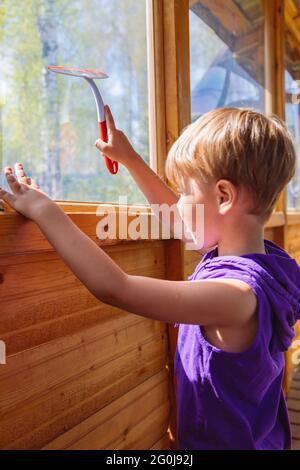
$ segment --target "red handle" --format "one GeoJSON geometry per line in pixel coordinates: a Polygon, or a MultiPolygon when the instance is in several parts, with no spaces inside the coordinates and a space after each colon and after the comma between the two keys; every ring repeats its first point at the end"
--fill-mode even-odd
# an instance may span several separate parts
{"type": "MultiPolygon", "coordinates": [[[[111,172],[109,173],[116,174],[118,171],[118,162],[116,161],[112,161],[109,157],[105,156],[104,156],[107,169],[111,172]]],[[[106,122],[105,120],[103,121],[98,123],[99,125],[99,133],[101,140],[105,141],[103,142],[108,142],[107,129],[106,122]]]]}

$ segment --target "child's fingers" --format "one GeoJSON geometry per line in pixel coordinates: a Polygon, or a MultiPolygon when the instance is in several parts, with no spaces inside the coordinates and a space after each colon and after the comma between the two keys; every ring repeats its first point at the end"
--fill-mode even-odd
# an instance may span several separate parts
{"type": "Polygon", "coordinates": [[[108,143],[103,141],[102,139],[97,139],[95,143],[95,145],[101,152],[105,152],[108,148],[108,143]]]}
{"type": "Polygon", "coordinates": [[[108,105],[106,105],[104,106],[105,112],[106,122],[108,130],[115,130],[116,127],[115,126],[114,118],[113,118],[112,114],[108,105]]]}
{"type": "Polygon", "coordinates": [[[20,184],[14,176],[12,172],[8,172],[4,173],[6,174],[7,181],[9,185],[9,186],[13,193],[17,193],[19,192],[21,188],[20,184]]]}
{"type": "Polygon", "coordinates": [[[22,163],[17,163],[14,165],[15,171],[15,172],[18,182],[21,183],[30,184],[30,179],[26,174],[22,163]]]}
{"type": "Polygon", "coordinates": [[[4,167],[4,173],[7,174],[13,174],[13,170],[12,167],[8,166],[4,167]]]}

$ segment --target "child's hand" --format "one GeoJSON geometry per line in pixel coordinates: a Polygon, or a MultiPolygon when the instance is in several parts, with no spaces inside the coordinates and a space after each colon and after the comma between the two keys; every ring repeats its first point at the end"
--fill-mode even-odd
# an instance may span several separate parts
{"type": "Polygon", "coordinates": [[[35,180],[27,176],[23,168],[22,163],[17,163],[14,165],[16,177],[13,175],[13,171],[11,167],[5,167],[4,171],[7,179],[7,181],[12,193],[6,191],[0,187],[0,199],[2,199],[11,207],[25,216],[33,220],[37,220],[44,210],[50,204],[54,204],[54,202],[40,189],[35,180]]]}
{"type": "Polygon", "coordinates": [[[111,159],[122,163],[126,166],[130,165],[137,155],[124,133],[116,128],[112,114],[108,105],[105,105],[105,112],[107,128],[108,139],[107,143],[99,139],[95,142],[96,147],[105,155],[111,159]]]}

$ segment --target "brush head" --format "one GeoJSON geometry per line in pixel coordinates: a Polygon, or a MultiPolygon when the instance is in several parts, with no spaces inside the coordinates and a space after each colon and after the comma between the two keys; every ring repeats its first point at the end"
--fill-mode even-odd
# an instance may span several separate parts
{"type": "Polygon", "coordinates": [[[48,70],[52,71],[53,72],[71,76],[80,77],[80,78],[101,79],[108,78],[108,75],[101,71],[93,69],[86,69],[73,67],[57,66],[48,66],[48,70]]]}

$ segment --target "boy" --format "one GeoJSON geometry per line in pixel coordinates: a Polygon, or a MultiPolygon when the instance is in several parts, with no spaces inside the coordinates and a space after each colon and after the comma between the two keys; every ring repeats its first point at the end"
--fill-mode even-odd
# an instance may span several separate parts
{"type": "Polygon", "coordinates": [[[21,164],[15,164],[16,178],[9,166],[5,169],[12,194],[0,189],[0,197],[20,213],[36,222],[46,237],[72,271],[99,300],[139,315],[170,323],[180,323],[175,360],[175,370],[177,381],[178,439],[180,450],[214,449],[290,449],[291,437],[286,405],[282,390],[284,367],[284,352],[292,342],[294,324],[300,317],[300,269],[295,260],[277,245],[263,238],[263,226],[271,214],[280,193],[295,173],[295,152],[292,141],[285,124],[275,117],[269,117],[249,109],[223,108],[208,113],[186,128],[169,152],[166,168],[168,178],[180,192],[180,198],[154,174],[133,149],[124,134],[116,128],[110,109],[106,107],[109,142],[96,141],[96,145],[107,157],[125,164],[150,203],[176,205],[190,233],[196,232],[193,221],[185,220],[184,204],[204,204],[205,217],[203,250],[213,248],[207,252],[188,281],[171,281],[125,274],[107,254],[77,228],[62,210],[41,191],[33,180],[28,179],[21,164]]]}

